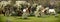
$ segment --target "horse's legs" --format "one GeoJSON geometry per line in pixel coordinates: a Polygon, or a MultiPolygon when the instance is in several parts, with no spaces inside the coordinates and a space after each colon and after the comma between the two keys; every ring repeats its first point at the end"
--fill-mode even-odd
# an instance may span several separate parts
{"type": "Polygon", "coordinates": [[[58,14],[54,11],[55,16],[58,16],[58,14]]]}

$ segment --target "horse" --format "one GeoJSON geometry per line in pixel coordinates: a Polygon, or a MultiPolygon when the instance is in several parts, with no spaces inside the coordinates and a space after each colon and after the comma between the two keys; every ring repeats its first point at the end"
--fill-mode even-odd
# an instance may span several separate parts
{"type": "Polygon", "coordinates": [[[45,12],[49,15],[54,14],[56,17],[57,15],[57,14],[55,10],[56,9],[49,9],[49,7],[44,8],[48,11],[45,12]]]}

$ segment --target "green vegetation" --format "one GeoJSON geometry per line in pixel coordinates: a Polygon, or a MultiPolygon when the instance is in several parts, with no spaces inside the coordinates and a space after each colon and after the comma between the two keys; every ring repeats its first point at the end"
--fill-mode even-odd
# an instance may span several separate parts
{"type": "Polygon", "coordinates": [[[10,22],[60,22],[60,14],[59,17],[51,16],[47,17],[49,16],[41,17],[37,18],[33,16],[34,17],[28,17],[28,19],[21,19],[21,16],[11,16],[7,18],[6,16],[0,16],[0,22],[6,22],[6,21],[8,18],[10,22]]]}
{"type": "Polygon", "coordinates": [[[0,22],[6,22],[6,17],[0,15],[0,22]]]}

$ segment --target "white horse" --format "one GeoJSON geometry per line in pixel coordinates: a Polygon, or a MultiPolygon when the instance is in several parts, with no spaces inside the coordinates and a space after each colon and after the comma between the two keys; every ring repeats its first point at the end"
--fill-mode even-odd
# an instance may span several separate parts
{"type": "Polygon", "coordinates": [[[49,9],[49,7],[47,7],[44,9],[48,11],[47,12],[50,16],[51,13],[55,14],[56,17],[57,15],[57,14],[55,10],[56,9],[49,9]]]}

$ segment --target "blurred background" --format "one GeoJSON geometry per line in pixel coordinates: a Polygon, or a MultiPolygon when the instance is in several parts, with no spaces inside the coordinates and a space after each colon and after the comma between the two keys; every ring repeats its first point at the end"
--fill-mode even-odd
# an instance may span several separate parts
{"type": "MultiPolygon", "coordinates": [[[[0,0],[0,22],[60,22],[60,0],[0,0]],[[27,6],[29,8],[31,7],[34,8],[34,3],[36,7],[36,5],[39,5],[39,4],[44,6],[46,6],[46,7],[50,5],[50,3],[54,3],[55,6],[54,6],[54,8],[57,14],[58,14],[58,17],[55,17],[56,16],[50,15],[50,16],[45,15],[45,16],[37,18],[34,16],[34,11],[32,11],[37,9],[33,9],[31,12],[28,13],[30,14],[31,16],[28,17],[28,19],[21,19],[22,18],[22,15],[23,13],[22,13],[23,9],[21,9],[25,7],[26,8],[25,6],[27,6]],[[6,17],[5,15],[7,15],[6,17]],[[7,2],[5,3],[5,2],[7,2]],[[13,9],[15,9],[13,10],[13,9]],[[14,13],[14,12],[16,12],[14,13]],[[10,15],[10,14],[12,14],[10,15]],[[19,1],[19,2],[18,2],[19,1]],[[28,5],[28,6],[27,5],[28,5]],[[11,11],[10,11],[11,10],[11,11]],[[13,12],[13,13],[12,12],[13,12]],[[8,14],[9,14],[9,15],[8,14]],[[33,15],[33,16],[32,16],[33,15]]],[[[28,12],[28,11],[27,11],[28,12]]]]}

